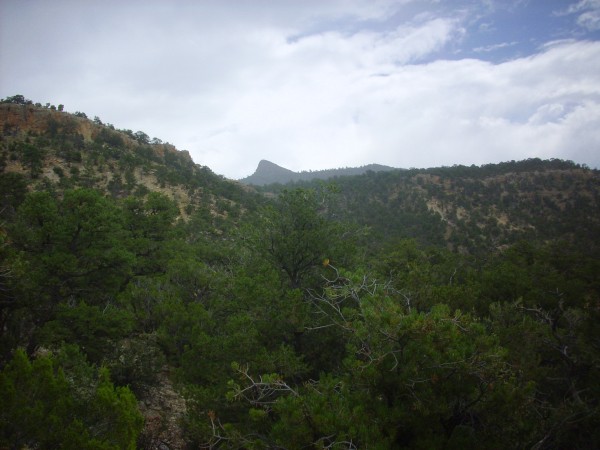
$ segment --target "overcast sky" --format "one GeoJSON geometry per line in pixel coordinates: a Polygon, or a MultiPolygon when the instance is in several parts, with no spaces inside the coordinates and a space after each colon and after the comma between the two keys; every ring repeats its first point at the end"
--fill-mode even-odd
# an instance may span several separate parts
{"type": "Polygon", "coordinates": [[[487,163],[536,157],[566,159],[600,168],[600,0],[188,0],[100,0],[0,0],[0,98],[20,94],[38,103],[64,104],[68,112],[80,111],[122,129],[140,130],[190,152],[195,162],[231,179],[250,175],[263,158],[293,170],[313,170],[379,163],[401,168],[487,163]]]}

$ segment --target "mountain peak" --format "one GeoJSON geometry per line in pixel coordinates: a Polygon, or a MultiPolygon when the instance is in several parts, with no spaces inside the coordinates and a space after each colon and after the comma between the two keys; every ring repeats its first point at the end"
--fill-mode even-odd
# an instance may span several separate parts
{"type": "Polygon", "coordinates": [[[292,180],[296,179],[296,173],[288,169],[282,167],[274,163],[264,159],[262,159],[259,163],[255,172],[250,176],[240,180],[242,183],[256,185],[264,185],[274,183],[286,183],[292,180]]]}
{"type": "Polygon", "coordinates": [[[297,172],[287,169],[267,160],[263,159],[259,163],[255,172],[249,176],[239,180],[241,182],[245,184],[256,185],[260,186],[269,184],[278,183],[284,184],[295,181],[317,179],[326,179],[338,176],[349,176],[362,174],[368,171],[375,171],[373,172],[395,170],[394,168],[377,164],[370,164],[365,166],[354,168],[334,169],[305,172],[297,172]]]}
{"type": "Polygon", "coordinates": [[[263,159],[259,161],[259,163],[255,172],[256,173],[261,171],[270,170],[275,170],[288,172],[292,172],[292,171],[276,164],[270,161],[263,159]]]}

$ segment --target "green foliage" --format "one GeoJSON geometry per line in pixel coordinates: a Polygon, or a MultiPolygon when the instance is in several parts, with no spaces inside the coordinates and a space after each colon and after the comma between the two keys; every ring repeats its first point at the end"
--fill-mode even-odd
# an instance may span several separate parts
{"type": "Polygon", "coordinates": [[[124,226],[128,232],[127,248],[137,257],[138,263],[135,269],[136,275],[144,275],[163,272],[166,264],[165,243],[169,238],[172,231],[172,226],[179,211],[175,203],[164,195],[157,193],[150,193],[145,200],[131,196],[124,201],[124,226]]]}
{"type": "Polygon", "coordinates": [[[41,305],[44,310],[52,310],[58,301],[73,297],[83,299],[92,304],[101,304],[114,297],[128,277],[134,256],[120,245],[125,236],[119,209],[96,191],[82,189],[65,192],[63,200],[54,199],[47,192],[31,193],[19,208],[13,232],[15,247],[20,251],[19,258],[28,278],[23,278],[21,287],[32,301],[41,305]]]}
{"type": "MultiPolygon", "coordinates": [[[[303,282],[315,274],[326,259],[333,261],[343,258],[342,248],[342,236],[345,230],[340,224],[325,217],[327,196],[328,192],[322,191],[298,189],[282,192],[275,203],[267,206],[261,210],[257,231],[247,230],[245,237],[250,246],[270,261],[272,265],[283,272],[292,288],[307,287],[303,282]]],[[[348,247],[344,250],[350,251],[348,247]]]]}
{"type": "Polygon", "coordinates": [[[7,97],[4,99],[0,100],[3,103],[9,103],[23,105],[32,103],[31,100],[26,99],[23,95],[19,94],[16,95],[7,97]]]}
{"type": "MultiPolygon", "coordinates": [[[[495,442],[495,447],[517,442],[525,443],[531,430],[520,425],[520,420],[528,419],[526,406],[533,401],[531,386],[517,381],[506,361],[506,352],[481,324],[469,316],[459,312],[451,313],[447,307],[440,304],[427,313],[412,312],[402,299],[388,296],[384,288],[373,284],[356,284],[345,276],[327,288],[323,296],[315,298],[321,312],[331,320],[331,325],[344,330],[347,340],[343,372],[337,376],[323,374],[318,381],[311,381],[295,388],[276,375],[264,375],[258,379],[250,375],[246,369],[239,369],[240,383],[231,384],[233,398],[242,400],[268,413],[272,423],[272,433],[267,442],[287,448],[314,447],[336,445],[360,448],[371,446],[378,448],[453,448],[476,447],[478,442],[495,442]],[[522,416],[514,414],[515,408],[523,408],[522,416]],[[511,403],[505,403],[508,392],[512,397],[511,403]]],[[[254,418],[262,415],[252,412],[254,418]]]]}
{"type": "Polygon", "coordinates": [[[30,361],[23,350],[16,350],[13,358],[4,368],[0,374],[0,401],[3,406],[0,412],[0,445],[13,448],[28,447],[33,448],[102,449],[134,449],[137,437],[141,430],[143,421],[136,404],[135,398],[127,388],[115,388],[110,381],[108,371],[101,368],[98,377],[90,386],[74,385],[52,356],[42,356],[30,361]]]}
{"type": "MultiPolygon", "coordinates": [[[[588,170],[570,161],[530,159],[524,161],[466,167],[458,166],[427,169],[400,170],[376,173],[371,172],[360,176],[335,178],[343,208],[337,211],[338,216],[371,227],[373,236],[383,241],[412,238],[423,244],[439,246],[450,245],[452,249],[484,257],[486,253],[502,246],[511,245],[522,239],[549,240],[560,238],[573,242],[584,241],[595,246],[593,235],[600,233],[598,182],[598,172],[588,170]]],[[[294,183],[294,186],[312,189],[319,185],[320,181],[294,183]]],[[[273,185],[261,188],[267,192],[277,192],[290,186],[273,185]]]]}
{"type": "Polygon", "coordinates": [[[99,382],[95,394],[91,400],[88,413],[97,424],[96,428],[97,432],[110,436],[109,441],[118,448],[135,449],[137,436],[140,432],[143,421],[138,411],[135,397],[127,387],[114,387],[110,381],[108,369],[104,368],[99,371],[99,382]]]}
{"type": "Polygon", "coordinates": [[[37,178],[42,171],[43,163],[45,155],[45,152],[40,148],[30,144],[25,143],[20,146],[21,158],[22,163],[24,168],[28,169],[32,178],[37,178]]]}
{"type": "Polygon", "coordinates": [[[407,303],[418,310],[427,310],[437,303],[449,303],[452,307],[466,311],[470,311],[476,306],[479,293],[477,284],[472,282],[474,275],[474,261],[469,257],[457,255],[447,250],[434,247],[421,248],[415,240],[401,240],[380,252],[379,256],[372,264],[375,271],[382,278],[390,277],[393,286],[403,297],[407,303]]]}
{"type": "Polygon", "coordinates": [[[117,148],[121,148],[125,145],[123,139],[120,134],[107,128],[103,127],[95,139],[97,143],[106,144],[111,147],[117,148]]]}
{"type": "MultiPolygon", "coordinates": [[[[600,261],[596,237],[600,231],[597,173],[568,162],[532,160],[494,165],[385,172],[338,178],[334,185],[308,183],[272,188],[276,195],[260,197],[192,162],[187,155],[141,132],[119,131],[97,119],[90,136],[79,128],[86,118],[46,110],[48,128],[39,135],[4,126],[0,184],[2,215],[0,245],[0,448],[134,448],[142,423],[136,404],[161,404],[164,428],[149,424],[138,446],[177,427],[166,376],[186,402],[181,441],[200,448],[571,448],[600,448],[599,330],[600,261]],[[141,183],[139,176],[154,176],[170,193],[160,195],[141,183]],[[51,159],[56,176],[42,177],[51,159]],[[188,196],[183,204],[172,201],[183,193],[188,196]]],[[[14,96],[4,108],[33,108],[23,96],[14,96]]]]}
{"type": "Polygon", "coordinates": [[[157,383],[158,375],[162,369],[166,361],[163,353],[160,349],[157,342],[156,336],[151,334],[138,335],[119,341],[112,351],[112,353],[107,349],[105,356],[105,363],[111,372],[111,379],[118,385],[123,386],[127,386],[136,394],[143,394],[148,387],[157,383]]]}
{"type": "Polygon", "coordinates": [[[81,303],[75,306],[61,305],[57,308],[55,319],[46,323],[40,331],[38,340],[41,345],[55,347],[62,343],[68,343],[77,344],[82,350],[90,362],[98,364],[116,347],[118,342],[129,335],[134,327],[132,314],[108,305],[102,308],[81,303]]]}
{"type": "Polygon", "coordinates": [[[16,210],[24,200],[27,192],[27,183],[25,178],[23,175],[15,173],[4,173],[0,178],[0,216],[10,218],[15,214],[16,210]]]}

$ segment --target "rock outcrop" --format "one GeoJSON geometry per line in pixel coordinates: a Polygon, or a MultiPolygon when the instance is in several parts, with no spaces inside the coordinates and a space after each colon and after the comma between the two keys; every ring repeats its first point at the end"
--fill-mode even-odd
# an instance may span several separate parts
{"type": "Polygon", "coordinates": [[[145,419],[144,429],[139,441],[139,446],[145,450],[175,450],[184,449],[187,444],[183,438],[182,420],[187,411],[185,399],[174,390],[168,368],[164,367],[158,376],[158,381],[155,385],[148,387],[147,391],[141,396],[138,405],[145,419]]]}

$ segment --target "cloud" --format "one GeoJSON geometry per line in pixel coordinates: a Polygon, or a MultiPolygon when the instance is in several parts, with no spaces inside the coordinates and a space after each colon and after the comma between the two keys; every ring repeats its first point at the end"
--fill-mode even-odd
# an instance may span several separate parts
{"type": "Polygon", "coordinates": [[[514,46],[518,44],[518,42],[514,41],[512,42],[506,42],[479,47],[474,48],[473,51],[477,53],[485,53],[494,51],[500,49],[514,46]]]}
{"type": "MultiPolygon", "coordinates": [[[[481,12],[472,6],[450,10],[443,2],[401,1],[269,1],[237,2],[235,7],[220,1],[111,2],[94,5],[77,1],[33,2],[3,2],[0,12],[0,83],[4,96],[21,93],[38,102],[64,103],[68,111],[79,110],[122,128],[142,130],[189,151],[196,162],[234,179],[249,175],[263,157],[296,171],[360,165],[376,162],[401,167],[426,167],[457,164],[476,164],[535,156],[568,158],[600,167],[597,130],[600,124],[600,43],[571,40],[556,41],[538,49],[538,53],[496,64],[475,59],[435,59],[460,45],[473,18],[481,12]],[[45,33],[22,33],[24,25],[45,33]]],[[[583,3],[573,14],[585,13],[591,9],[583,3]]],[[[500,41],[496,48],[513,45],[509,39],[500,41]]],[[[482,46],[480,51],[491,51],[495,48],[482,46]]]]}
{"type": "Polygon", "coordinates": [[[600,9],[600,0],[581,0],[571,5],[567,9],[567,13],[571,14],[572,13],[576,13],[587,10],[592,9],[600,9]]]}
{"type": "Polygon", "coordinates": [[[426,64],[407,64],[395,66],[389,63],[385,42],[371,37],[356,48],[379,43],[384,47],[373,51],[375,61],[366,66],[357,63],[348,51],[331,65],[300,52],[306,59],[292,60],[283,72],[296,75],[278,84],[278,76],[266,82],[263,90],[247,93],[229,112],[228,122],[239,124],[235,131],[211,140],[211,151],[201,156],[217,164],[219,150],[239,148],[234,154],[241,155],[226,168],[230,173],[241,169],[240,160],[244,161],[245,174],[251,173],[256,163],[256,154],[296,170],[346,166],[377,162],[403,167],[428,167],[442,165],[481,163],[538,156],[573,159],[598,165],[598,157],[593,154],[600,142],[595,128],[600,124],[598,112],[600,101],[599,72],[600,50],[600,44],[569,42],[558,44],[537,55],[496,64],[474,60],[438,61],[426,64]],[[364,67],[387,76],[374,76],[364,67]]]}
{"type": "Polygon", "coordinates": [[[591,31],[595,31],[600,30],[600,9],[595,9],[597,10],[588,11],[579,15],[577,21],[578,25],[587,29],[591,31]]]}
{"type": "MultiPolygon", "coordinates": [[[[388,33],[360,32],[348,36],[337,32],[322,33],[291,42],[273,36],[262,43],[267,46],[260,53],[269,57],[258,64],[244,67],[245,81],[251,88],[238,89],[239,94],[230,98],[230,104],[223,119],[224,123],[236,124],[235,131],[220,134],[204,141],[210,149],[204,155],[209,159],[215,157],[220,149],[244,146],[252,150],[240,153],[242,161],[246,158],[247,171],[253,170],[257,162],[255,149],[262,149],[263,158],[272,159],[296,169],[324,168],[352,162],[348,157],[361,157],[364,149],[373,149],[375,140],[363,120],[369,112],[368,97],[375,94],[379,82],[372,76],[374,70],[380,73],[396,71],[398,66],[420,58],[443,45],[453,31],[453,25],[447,21],[436,19],[417,26],[399,27],[388,33]],[[340,161],[340,153],[346,155],[346,161],[340,161]]],[[[239,158],[231,163],[241,163],[239,158]]]]}
{"type": "Polygon", "coordinates": [[[556,13],[559,15],[568,15],[577,14],[576,24],[589,31],[596,31],[600,30],[600,0],[581,0],[556,13]]]}

